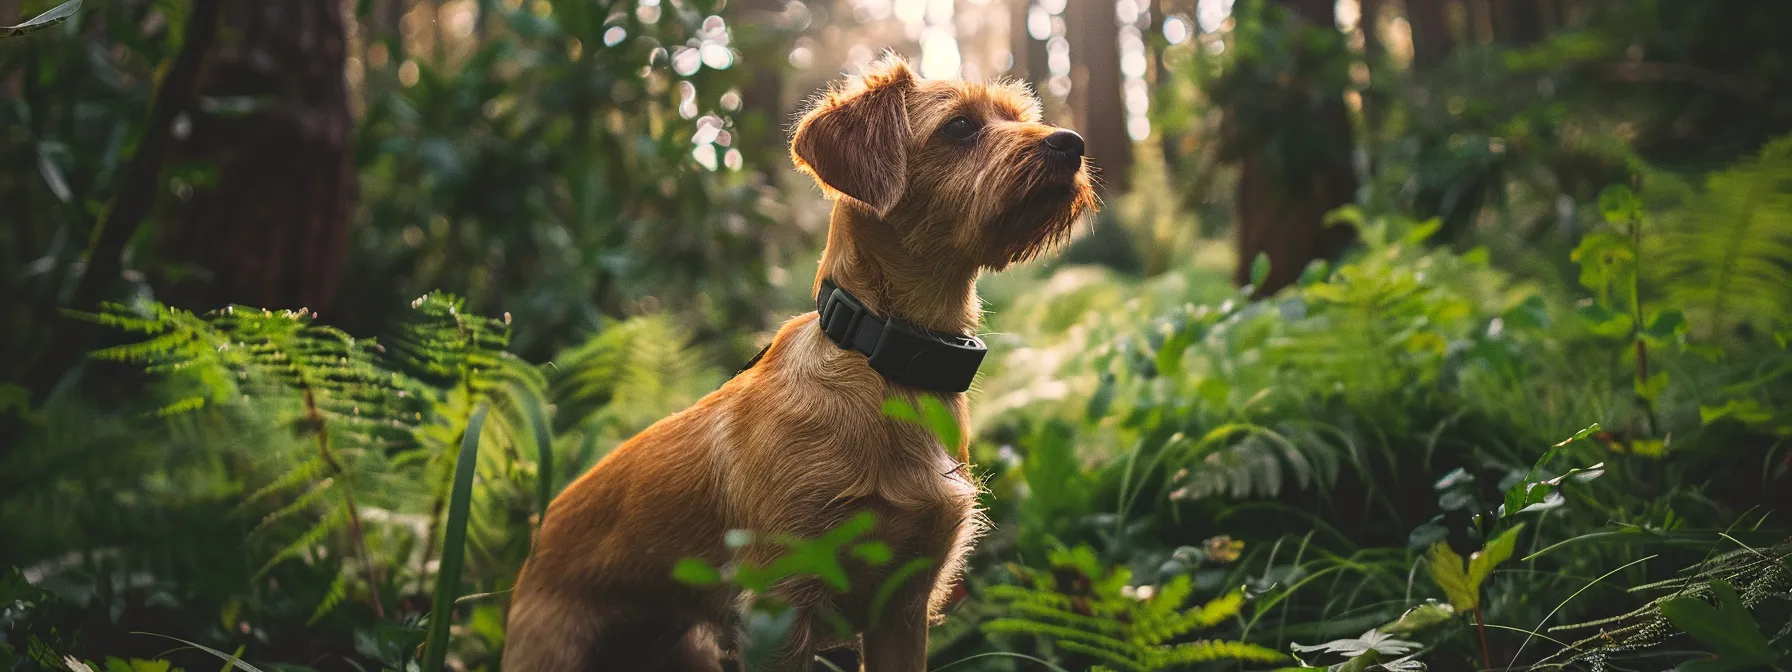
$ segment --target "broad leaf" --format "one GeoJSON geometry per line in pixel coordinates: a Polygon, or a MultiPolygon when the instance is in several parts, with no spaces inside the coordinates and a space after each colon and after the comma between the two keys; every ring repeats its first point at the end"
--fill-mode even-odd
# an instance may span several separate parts
{"type": "Polygon", "coordinates": [[[1729,583],[1714,579],[1710,584],[1716,602],[1715,606],[1695,598],[1685,597],[1668,600],[1661,605],[1661,613],[1677,627],[1711,648],[1718,658],[1687,668],[1711,672],[1719,670],[1766,669],[1777,660],[1768,640],[1762,633],[1757,622],[1744,606],[1741,598],[1729,583]]]}
{"type": "Polygon", "coordinates": [[[1622,223],[1638,218],[1641,214],[1641,203],[1631,189],[1622,185],[1611,185],[1602,190],[1598,197],[1598,203],[1602,217],[1609,223],[1622,223]]]}
{"type": "Polygon", "coordinates": [[[696,558],[684,558],[677,562],[673,571],[673,577],[678,581],[687,585],[700,586],[706,586],[718,583],[721,579],[720,573],[706,562],[696,558]]]}
{"type": "Polygon", "coordinates": [[[1413,607],[1402,614],[1398,619],[1379,628],[1383,632],[1391,634],[1408,634],[1418,632],[1447,622],[1454,618],[1458,613],[1450,604],[1428,600],[1426,603],[1413,607]]]}
{"type": "Polygon", "coordinates": [[[1458,611],[1472,611],[1479,606],[1480,588],[1494,569],[1512,556],[1523,524],[1512,527],[1490,540],[1484,549],[1471,555],[1466,562],[1445,542],[1435,543],[1427,554],[1427,569],[1452,606],[1458,611]]]}
{"type": "Polygon", "coordinates": [[[1270,272],[1271,264],[1270,260],[1266,253],[1260,252],[1253,259],[1250,268],[1250,280],[1253,287],[1261,287],[1270,272]]]}

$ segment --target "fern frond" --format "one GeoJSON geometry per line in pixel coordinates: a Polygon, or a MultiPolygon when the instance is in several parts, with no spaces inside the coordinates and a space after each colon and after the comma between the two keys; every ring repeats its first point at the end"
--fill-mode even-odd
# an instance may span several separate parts
{"type": "Polygon", "coordinates": [[[1176,614],[1170,615],[1162,621],[1160,641],[1181,636],[1188,633],[1213,627],[1239,614],[1246,599],[1242,590],[1235,590],[1195,608],[1176,614]]]}
{"type": "Polygon", "coordinates": [[[1242,642],[1206,640],[1175,645],[1166,651],[1162,650],[1152,658],[1160,667],[1223,660],[1233,660],[1264,663],[1274,663],[1287,660],[1287,655],[1275,650],[1252,644],[1242,642]]]}
{"type": "Polygon", "coordinates": [[[331,478],[314,482],[313,486],[287,504],[262,518],[248,534],[253,535],[267,528],[274,523],[287,519],[301,512],[309,510],[318,504],[330,490],[334,482],[331,478]]]}
{"type": "Polygon", "coordinates": [[[662,416],[668,403],[687,403],[714,386],[705,374],[698,359],[686,348],[686,339],[673,324],[661,316],[636,317],[609,327],[582,344],[557,356],[546,368],[549,384],[548,393],[557,409],[554,431],[563,432],[588,422],[602,412],[633,430],[662,416]]]}
{"type": "Polygon", "coordinates": [[[329,535],[341,529],[347,525],[349,517],[346,509],[336,509],[311,527],[297,539],[275,553],[254,575],[255,579],[259,580],[280,563],[290,559],[297,558],[307,552],[320,546],[329,535]]]}
{"type": "Polygon", "coordinates": [[[1009,614],[984,623],[981,628],[990,633],[1028,634],[1053,640],[1061,650],[1084,655],[1123,670],[1159,670],[1174,665],[1225,659],[1270,662],[1286,659],[1278,652],[1247,643],[1216,640],[1186,641],[1192,632],[1213,627],[1241,612],[1246,598],[1241,589],[1192,607],[1183,607],[1195,589],[1189,576],[1180,574],[1153,591],[1149,586],[1127,589],[1132,573],[1124,567],[1108,569],[1088,577],[1088,569],[1098,567],[1091,548],[1057,549],[1051,555],[1055,566],[1051,572],[1022,568],[1015,570],[1024,578],[1031,579],[1034,586],[1000,585],[985,589],[984,596],[1009,614]],[[1053,573],[1081,574],[1088,578],[1088,590],[1073,596],[1058,592],[1053,573]]]}
{"type": "Polygon", "coordinates": [[[1654,278],[1663,288],[1671,305],[1687,306],[1695,328],[1712,332],[1740,323],[1763,325],[1783,324],[1792,303],[1792,223],[1792,135],[1769,142],[1757,157],[1707,177],[1701,190],[1686,195],[1680,208],[1665,211],[1665,234],[1653,237],[1654,278]]]}
{"type": "Polygon", "coordinates": [[[1154,672],[1154,670],[1143,663],[1138,662],[1134,657],[1117,652],[1101,648],[1084,645],[1074,641],[1067,641],[1059,640],[1058,645],[1066,651],[1079,653],[1105,661],[1122,670],[1131,670],[1135,672],[1154,672]]]}
{"type": "Polygon", "coordinates": [[[339,571],[327,589],[325,595],[320,599],[306,622],[307,627],[313,626],[347,599],[348,589],[349,573],[345,571],[339,571]]]}

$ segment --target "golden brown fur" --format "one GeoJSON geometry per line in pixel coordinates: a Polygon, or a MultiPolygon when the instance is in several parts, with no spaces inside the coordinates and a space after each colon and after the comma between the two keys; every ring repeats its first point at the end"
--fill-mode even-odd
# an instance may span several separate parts
{"type": "MultiPolygon", "coordinates": [[[[839,595],[812,578],[785,582],[776,593],[798,609],[799,621],[785,645],[778,670],[805,670],[816,649],[860,644],[866,671],[917,672],[925,667],[926,634],[982,525],[968,466],[967,444],[945,447],[920,427],[884,417],[882,406],[889,395],[912,399],[921,392],[887,383],[858,353],[842,350],[826,339],[809,312],[784,324],[760,362],[690,408],[666,418],[616,449],[553,502],[513,595],[503,668],[510,672],[717,670],[737,597],[726,590],[685,586],[670,577],[675,561],[694,556],[718,566],[731,560],[722,539],[732,528],[813,538],[865,509],[877,515],[873,536],[892,547],[896,560],[876,568],[848,560],[851,590],[839,595]],[[916,557],[934,560],[930,570],[906,581],[871,626],[870,599],[889,571],[916,557]],[[858,641],[838,641],[818,616],[831,611],[863,634],[858,641]]],[[[872,311],[947,333],[974,333],[981,313],[973,285],[978,273],[1028,258],[1066,236],[1072,224],[1095,204],[1081,158],[1047,157],[1040,144],[1055,128],[1039,123],[1037,105],[1022,87],[921,80],[900,60],[891,58],[817,99],[793,133],[792,158],[836,200],[820,273],[857,295],[872,311]],[[958,115],[982,124],[973,142],[955,142],[939,133],[940,126],[958,115]]],[[[964,394],[940,395],[963,425],[968,414],[964,394]]],[[[766,563],[774,550],[749,545],[742,560],[766,563]]]]}

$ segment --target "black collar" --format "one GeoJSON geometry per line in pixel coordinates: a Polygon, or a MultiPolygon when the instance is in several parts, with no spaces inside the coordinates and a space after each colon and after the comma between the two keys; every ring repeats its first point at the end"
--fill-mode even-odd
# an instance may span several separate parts
{"type": "Polygon", "coordinates": [[[963,393],[968,389],[987,351],[986,345],[975,336],[941,335],[902,320],[880,318],[849,292],[824,277],[817,300],[818,326],[829,340],[841,348],[867,355],[870,366],[890,382],[929,391],[963,393]]]}

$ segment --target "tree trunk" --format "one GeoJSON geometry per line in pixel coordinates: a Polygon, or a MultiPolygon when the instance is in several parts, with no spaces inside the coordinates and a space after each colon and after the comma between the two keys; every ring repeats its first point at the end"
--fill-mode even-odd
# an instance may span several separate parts
{"type": "Polygon", "coordinates": [[[1437,64],[1452,51],[1454,42],[1447,20],[1446,0],[1405,0],[1406,10],[1412,36],[1415,69],[1423,69],[1437,64]]]}
{"type": "Polygon", "coordinates": [[[1119,193],[1125,190],[1131,163],[1131,140],[1127,130],[1115,3],[1111,0],[1069,0],[1065,14],[1072,61],[1072,86],[1070,100],[1077,131],[1085,138],[1088,160],[1097,169],[1103,190],[1109,193],[1119,193]]]}
{"type": "Polygon", "coordinates": [[[1036,43],[1028,32],[1028,14],[1032,5],[1031,0],[1008,0],[1007,5],[1009,12],[1009,46],[1012,63],[1006,75],[1014,80],[1028,83],[1037,91],[1042,90],[1037,79],[1042,73],[1036,72],[1032,65],[1031,55],[1036,43]]]}
{"type": "MultiPolygon", "coordinates": [[[[771,174],[790,169],[784,125],[786,109],[783,56],[789,52],[790,44],[780,41],[773,49],[756,44],[754,51],[779,60],[752,69],[749,84],[740,90],[741,106],[735,120],[734,146],[742,151],[750,165],[771,174]]],[[[741,8],[728,18],[739,25],[751,25],[774,22],[784,9],[782,0],[745,0],[741,8]]]]}
{"type": "Polygon", "coordinates": [[[214,179],[179,188],[160,240],[170,265],[164,275],[172,298],[203,309],[233,302],[268,307],[325,309],[330,303],[345,255],[357,187],[351,152],[353,125],[344,76],[345,38],[343,9],[339,0],[262,0],[228,3],[223,18],[224,28],[200,75],[199,91],[217,103],[192,115],[189,135],[175,147],[175,164],[208,166],[214,179]],[[237,104],[248,104],[246,112],[217,109],[237,104]]]}
{"type": "Polygon", "coordinates": [[[1495,0],[1494,9],[1496,16],[1496,40],[1507,45],[1520,46],[1533,44],[1541,40],[1546,34],[1544,0],[1495,0]]]}
{"type": "MultiPolygon", "coordinates": [[[[1330,210],[1354,202],[1358,180],[1349,159],[1353,148],[1350,121],[1341,95],[1328,98],[1307,111],[1311,119],[1291,121],[1323,127],[1328,147],[1310,148],[1312,159],[1306,169],[1297,171],[1273,170],[1260,149],[1248,153],[1241,162],[1237,195],[1239,251],[1235,280],[1240,285],[1250,284],[1253,261],[1262,253],[1270,263],[1268,275],[1254,291],[1257,297],[1267,296],[1295,282],[1313,260],[1336,258],[1352,240],[1355,232],[1347,227],[1327,227],[1323,219],[1330,210]]],[[[1281,0],[1285,8],[1313,29],[1336,30],[1335,16],[1331,0],[1281,0]]],[[[1280,97],[1284,100],[1311,100],[1314,94],[1292,91],[1280,97]]],[[[1297,78],[1285,84],[1290,87],[1313,86],[1297,78]]]]}

